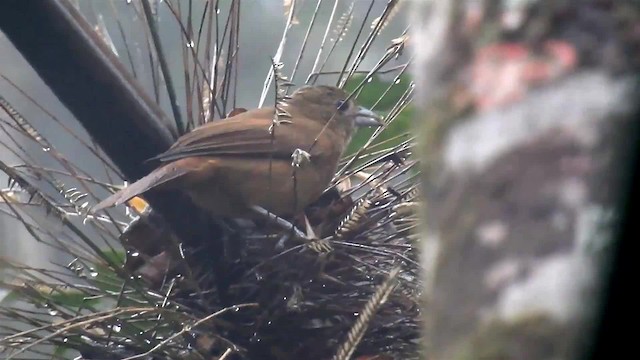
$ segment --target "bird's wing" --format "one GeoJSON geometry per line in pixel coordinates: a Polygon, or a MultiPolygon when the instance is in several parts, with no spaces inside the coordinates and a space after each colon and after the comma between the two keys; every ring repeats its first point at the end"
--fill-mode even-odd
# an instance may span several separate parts
{"type": "MultiPolygon", "coordinates": [[[[93,208],[94,212],[112,206],[121,204],[133,197],[143,193],[152,188],[176,181],[186,175],[200,171],[209,164],[196,158],[200,156],[258,158],[291,161],[292,153],[297,149],[309,151],[324,126],[319,122],[298,115],[291,122],[276,126],[273,136],[269,131],[273,116],[273,109],[258,109],[245,112],[224,120],[216,121],[199,127],[180,137],[170,149],[154,158],[164,163],[164,164],[146,176],[107,198],[93,208]]],[[[331,152],[340,145],[332,140],[334,134],[327,128],[325,134],[317,139],[317,143],[310,152],[312,159],[323,155],[321,148],[331,152]]]]}
{"type": "MultiPolygon", "coordinates": [[[[195,156],[241,156],[247,158],[259,158],[290,159],[293,152],[298,148],[307,151],[322,129],[322,124],[304,117],[295,117],[291,123],[284,123],[276,127],[273,136],[269,131],[273,117],[273,108],[265,108],[245,112],[224,120],[215,121],[199,127],[179,138],[175,144],[167,151],[153,158],[162,162],[168,162],[195,156]]],[[[312,156],[319,156],[320,146],[314,146],[311,153],[312,156]]],[[[329,141],[323,137],[318,142],[329,141]]]]}
{"type": "Polygon", "coordinates": [[[122,204],[130,199],[143,193],[150,189],[170,182],[183,176],[195,170],[196,171],[200,169],[202,165],[192,159],[185,159],[178,162],[165,165],[156,169],[147,175],[103,200],[92,208],[93,213],[109,207],[116,206],[122,204]]]}

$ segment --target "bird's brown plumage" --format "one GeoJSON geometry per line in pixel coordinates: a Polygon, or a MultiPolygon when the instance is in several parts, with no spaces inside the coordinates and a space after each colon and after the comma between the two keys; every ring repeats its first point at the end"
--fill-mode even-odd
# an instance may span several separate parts
{"type": "Polygon", "coordinates": [[[215,216],[240,217],[251,217],[250,206],[259,206],[278,215],[292,215],[316,199],[325,189],[335,172],[338,161],[353,133],[359,108],[350,101],[340,106],[347,97],[345,92],[337,88],[325,86],[303,87],[294,93],[284,108],[290,116],[289,121],[275,127],[272,135],[269,130],[273,122],[275,108],[264,108],[247,111],[226,119],[205,124],[180,137],[170,149],[154,158],[162,164],[148,175],[109,197],[94,207],[94,211],[122,203],[151,189],[169,187],[184,190],[195,203],[215,216]],[[308,151],[310,155],[310,162],[304,162],[298,167],[292,166],[292,154],[297,149],[308,151]]]}

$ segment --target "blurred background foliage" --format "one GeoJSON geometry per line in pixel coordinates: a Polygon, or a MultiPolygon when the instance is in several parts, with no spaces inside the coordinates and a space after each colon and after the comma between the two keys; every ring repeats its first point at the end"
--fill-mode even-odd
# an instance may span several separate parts
{"type": "MultiPolygon", "coordinates": [[[[388,81],[382,80],[379,75],[375,75],[368,80],[365,85],[357,94],[356,98],[359,104],[375,111],[384,116],[388,114],[412,85],[412,81],[409,74],[401,74],[399,78],[388,81]],[[379,94],[384,94],[383,98],[379,94]]],[[[386,146],[394,146],[399,144],[408,139],[413,123],[413,118],[414,112],[410,104],[400,111],[393,122],[387,126],[384,130],[375,140],[372,145],[380,144],[384,142],[386,146]]],[[[362,148],[371,136],[375,130],[373,129],[365,128],[359,130],[347,149],[346,154],[351,154],[362,148]]],[[[351,93],[366,79],[366,75],[356,74],[346,84],[344,89],[351,93]]]]}

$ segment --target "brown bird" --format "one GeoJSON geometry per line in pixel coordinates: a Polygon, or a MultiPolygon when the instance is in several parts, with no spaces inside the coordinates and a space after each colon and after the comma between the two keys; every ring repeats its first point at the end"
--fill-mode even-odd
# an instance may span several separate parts
{"type": "Polygon", "coordinates": [[[247,111],[223,120],[207,123],[180,137],[170,149],[154,158],[161,162],[160,166],[144,177],[112,195],[95,206],[93,212],[112,206],[121,204],[151,189],[172,188],[185,191],[197,205],[207,210],[214,216],[252,218],[257,215],[256,208],[266,210],[279,216],[287,216],[296,214],[319,197],[331,181],[342,153],[347,146],[357,126],[379,126],[379,117],[369,110],[356,106],[342,89],[328,86],[306,86],[293,93],[282,108],[287,114],[283,121],[271,130],[276,108],[263,108],[247,111]],[[299,166],[294,166],[292,156],[297,159],[299,166]]]}

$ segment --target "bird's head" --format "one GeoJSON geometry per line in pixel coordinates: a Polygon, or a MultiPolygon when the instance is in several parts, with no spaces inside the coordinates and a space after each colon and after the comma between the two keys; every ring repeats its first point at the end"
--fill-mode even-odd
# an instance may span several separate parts
{"type": "Polygon", "coordinates": [[[347,138],[350,138],[356,127],[376,127],[382,125],[380,116],[370,110],[355,104],[354,100],[347,100],[348,95],[344,90],[332,86],[318,85],[316,86],[306,86],[299,89],[293,93],[288,103],[287,111],[294,115],[301,115],[313,120],[321,122],[334,131],[345,134],[347,138]]]}

